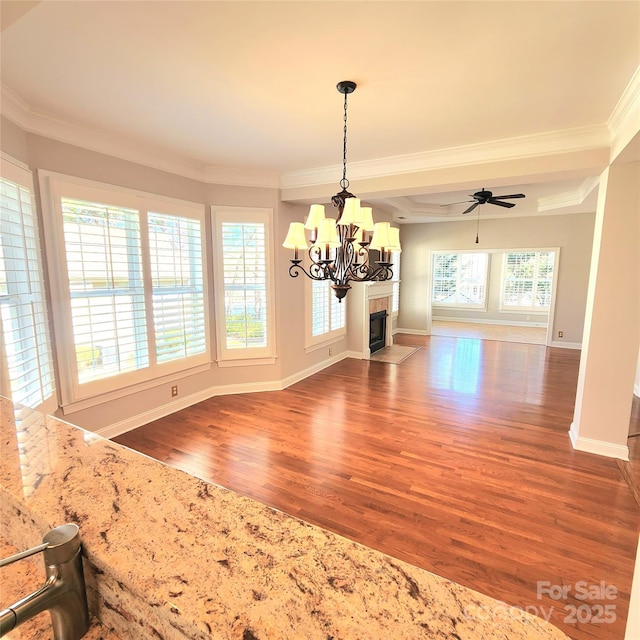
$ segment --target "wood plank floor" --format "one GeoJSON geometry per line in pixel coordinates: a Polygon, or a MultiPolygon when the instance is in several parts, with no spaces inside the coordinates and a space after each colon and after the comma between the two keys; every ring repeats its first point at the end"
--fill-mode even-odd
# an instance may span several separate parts
{"type": "Polygon", "coordinates": [[[476,323],[457,321],[446,321],[433,318],[431,334],[435,336],[462,337],[513,342],[519,342],[544,345],[546,340],[547,327],[534,327],[481,323],[476,323]]]}
{"type": "Polygon", "coordinates": [[[537,345],[442,337],[396,336],[396,343],[423,347],[399,365],[347,359],[283,391],[216,397],[118,437],[116,441],[176,467],[467,586],[550,619],[575,639],[623,640],[637,540],[640,511],[614,460],[572,450],[567,433],[572,418],[580,352],[537,345]],[[575,585],[613,585],[618,593],[612,601],[593,591],[586,601],[575,585]],[[555,599],[537,590],[540,582],[566,587],[566,598],[555,599]]]}

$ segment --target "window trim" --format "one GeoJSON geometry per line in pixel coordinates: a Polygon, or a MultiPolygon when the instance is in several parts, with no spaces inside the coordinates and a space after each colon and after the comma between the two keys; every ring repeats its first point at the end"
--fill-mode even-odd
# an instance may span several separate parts
{"type": "Polygon", "coordinates": [[[391,303],[390,318],[396,318],[399,316],[400,302],[400,286],[401,280],[400,276],[401,270],[401,252],[392,252],[392,277],[390,281],[392,285],[391,303]],[[395,300],[397,300],[397,308],[393,309],[395,300]]]}
{"type": "Polygon", "coordinates": [[[216,362],[219,367],[250,366],[275,364],[277,356],[276,348],[275,315],[273,228],[273,208],[217,205],[212,205],[210,209],[212,222],[211,228],[213,248],[214,288],[216,351],[216,362]],[[227,222],[263,224],[265,229],[265,264],[267,319],[267,346],[261,347],[238,349],[227,349],[224,339],[226,335],[224,273],[222,235],[222,224],[227,222]]]}
{"type": "MultiPolygon", "coordinates": [[[[146,213],[156,213],[190,217],[199,220],[201,227],[201,238],[205,352],[194,357],[162,363],[152,362],[148,367],[80,384],[78,380],[76,359],[71,348],[57,350],[56,357],[61,406],[65,414],[85,409],[178,379],[210,368],[211,361],[208,272],[207,265],[205,206],[201,204],[44,170],[38,170],[46,236],[47,268],[53,299],[59,301],[51,309],[57,344],[74,345],[71,305],[61,201],[62,196],[99,202],[102,197],[104,203],[138,210],[141,217],[141,253],[143,262],[148,260],[148,240],[143,233],[147,226],[146,213]],[[65,186],[70,187],[73,195],[64,192],[65,186]]],[[[152,292],[145,284],[148,328],[153,326],[151,300],[152,292]]],[[[151,349],[155,343],[155,335],[149,334],[147,339],[151,349]]]]}
{"type": "MultiPolygon", "coordinates": [[[[0,153],[1,176],[8,181],[28,191],[30,195],[33,220],[34,224],[36,247],[38,252],[37,263],[40,280],[40,303],[43,309],[44,332],[41,336],[34,327],[37,343],[34,348],[40,353],[44,348],[48,356],[48,375],[50,379],[50,395],[44,395],[45,391],[42,387],[41,371],[39,371],[39,383],[42,391],[41,402],[37,405],[29,407],[47,413],[53,412],[57,407],[58,381],[56,373],[55,358],[51,333],[50,310],[48,296],[47,275],[45,267],[41,220],[39,216],[36,202],[35,181],[34,175],[28,165],[4,152],[0,153]],[[40,344],[40,340],[44,340],[44,344],[40,344]]],[[[12,383],[10,379],[5,341],[3,334],[0,338],[0,371],[2,380],[0,382],[0,393],[10,398],[13,396],[12,383]]]]}
{"type": "Polygon", "coordinates": [[[431,251],[431,257],[430,268],[432,273],[431,282],[431,307],[437,309],[467,310],[477,312],[486,312],[488,308],[489,288],[489,275],[491,271],[491,260],[492,256],[490,251],[465,250],[443,250],[441,251],[431,251]],[[437,280],[435,276],[435,267],[434,262],[437,256],[442,255],[453,255],[460,256],[466,254],[486,255],[486,266],[484,282],[485,291],[483,304],[478,305],[472,304],[434,302],[433,298],[434,291],[437,280]]]}

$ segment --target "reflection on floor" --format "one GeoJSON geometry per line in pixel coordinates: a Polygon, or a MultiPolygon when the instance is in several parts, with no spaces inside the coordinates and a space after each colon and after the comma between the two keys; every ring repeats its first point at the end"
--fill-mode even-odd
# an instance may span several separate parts
{"type": "Polygon", "coordinates": [[[465,337],[489,340],[535,344],[545,344],[547,327],[530,327],[515,325],[502,325],[438,320],[432,319],[432,335],[452,337],[465,337]]]}

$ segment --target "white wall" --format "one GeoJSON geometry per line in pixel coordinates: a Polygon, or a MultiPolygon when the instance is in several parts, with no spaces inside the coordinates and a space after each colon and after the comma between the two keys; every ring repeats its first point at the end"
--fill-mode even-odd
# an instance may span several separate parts
{"type": "Polygon", "coordinates": [[[421,331],[426,329],[429,309],[429,293],[427,289],[428,260],[429,252],[438,251],[525,249],[532,248],[560,248],[557,294],[553,332],[554,340],[574,345],[580,343],[582,338],[595,213],[567,215],[480,220],[480,243],[475,245],[475,221],[412,224],[401,226],[402,258],[402,276],[398,325],[402,329],[421,331]],[[557,338],[558,331],[563,331],[563,339],[557,338]]]}

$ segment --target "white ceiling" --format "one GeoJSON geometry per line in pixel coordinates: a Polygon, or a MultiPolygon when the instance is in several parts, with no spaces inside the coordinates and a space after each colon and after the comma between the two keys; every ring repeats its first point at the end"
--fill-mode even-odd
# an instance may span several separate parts
{"type": "MultiPolygon", "coordinates": [[[[359,84],[349,101],[348,159],[355,163],[606,124],[640,62],[640,1],[566,2],[422,2],[190,1],[102,2],[73,1],[9,2],[2,0],[2,94],[12,96],[34,118],[108,137],[110,144],[129,149],[137,146],[180,161],[280,177],[332,166],[338,184],[342,151],[342,97],[334,87],[339,80],[351,79],[359,84]]],[[[582,175],[579,180],[517,185],[510,182],[482,185],[461,193],[429,188],[429,196],[381,198],[376,202],[400,218],[403,211],[415,220],[439,219],[432,207],[461,200],[485,185],[496,193],[528,193],[510,212],[494,207],[496,215],[535,212],[540,198],[576,208],[575,193],[593,197],[582,175]]],[[[441,208],[446,216],[458,216],[464,208],[441,208]]],[[[557,205],[542,211],[559,211],[557,205]]]]}

